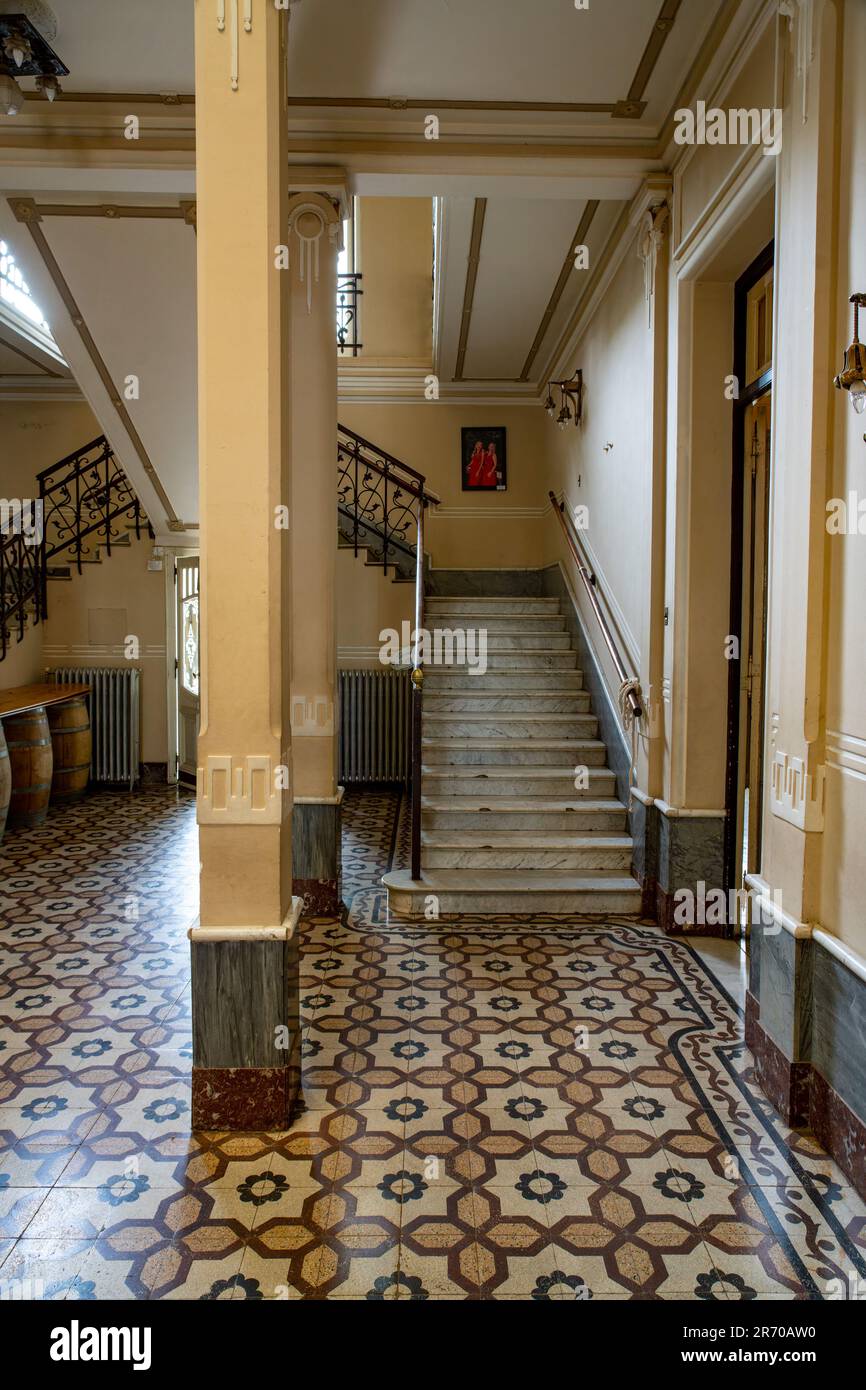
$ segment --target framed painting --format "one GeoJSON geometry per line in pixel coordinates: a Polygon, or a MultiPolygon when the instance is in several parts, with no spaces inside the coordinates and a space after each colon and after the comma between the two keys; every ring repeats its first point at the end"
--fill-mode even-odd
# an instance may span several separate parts
{"type": "Polygon", "coordinates": [[[462,491],[507,491],[506,427],[462,427],[462,491]]]}

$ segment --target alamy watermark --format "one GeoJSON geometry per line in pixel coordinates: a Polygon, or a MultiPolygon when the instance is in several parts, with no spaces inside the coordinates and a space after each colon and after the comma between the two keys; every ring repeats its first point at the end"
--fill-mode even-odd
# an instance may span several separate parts
{"type": "Polygon", "coordinates": [[[43,517],[44,507],[42,499],[15,499],[0,498],[0,535],[4,536],[21,535],[27,545],[37,546],[41,544],[43,536],[43,517]]]}
{"type": "Polygon", "coordinates": [[[707,888],[705,881],[699,881],[694,888],[679,888],[674,893],[673,923],[682,926],[737,926],[747,920],[755,927],[761,927],[766,935],[776,934],[781,930],[779,922],[782,906],[780,889],[772,889],[772,899],[752,889],[739,889],[707,888]]]}
{"type": "Polygon", "coordinates": [[[782,111],[778,108],[707,108],[706,102],[698,99],[695,110],[686,107],[675,111],[674,142],[681,145],[762,145],[764,155],[776,156],[780,153],[782,140],[782,111]]]}
{"type": "Polygon", "coordinates": [[[403,666],[413,663],[417,647],[417,659],[421,665],[450,666],[466,666],[472,675],[484,675],[487,669],[487,630],[470,628],[439,628],[414,630],[408,620],[403,620],[400,632],[395,629],[383,629],[379,634],[380,647],[379,658],[382,665],[403,666]]]}

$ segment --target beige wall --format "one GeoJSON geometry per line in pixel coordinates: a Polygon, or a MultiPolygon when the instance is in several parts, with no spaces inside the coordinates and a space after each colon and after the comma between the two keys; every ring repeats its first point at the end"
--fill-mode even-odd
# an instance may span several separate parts
{"type": "Polygon", "coordinates": [[[539,406],[461,406],[432,401],[405,405],[340,405],[340,421],[426,476],[428,486],[441,498],[441,506],[428,513],[427,547],[435,568],[532,568],[545,562],[544,513],[547,503],[547,477],[545,449],[552,426],[539,406]],[[507,491],[487,494],[461,491],[461,426],[504,425],[507,430],[507,491]]]}
{"type": "Polygon", "coordinates": [[[395,583],[390,574],[386,579],[380,567],[366,567],[363,550],[356,559],[351,549],[339,549],[337,557],[337,649],[338,666],[342,669],[375,668],[379,666],[380,631],[394,628],[399,634],[403,620],[414,624],[414,588],[413,584],[395,583]]]}
{"type": "Polygon", "coordinates": [[[363,276],[360,321],[363,350],[357,359],[344,358],[340,366],[351,371],[353,363],[366,366],[400,364],[406,366],[430,367],[432,355],[433,261],[432,199],[428,198],[367,198],[359,199],[358,268],[363,276]]]}
{"type": "MultiPolygon", "coordinates": [[[[133,634],[140,642],[142,681],[142,760],[164,763],[167,757],[166,708],[165,573],[147,571],[151,548],[146,532],[143,538],[104,556],[99,564],[85,565],[80,576],[73,567],[71,580],[49,582],[47,623],[29,629],[22,644],[14,644],[0,667],[0,687],[5,688],[37,680],[47,665],[127,665],[122,650],[109,650],[122,638],[133,634]]],[[[82,402],[0,402],[0,496],[34,497],[36,474],[97,437],[102,432],[88,405],[82,402]]]]}

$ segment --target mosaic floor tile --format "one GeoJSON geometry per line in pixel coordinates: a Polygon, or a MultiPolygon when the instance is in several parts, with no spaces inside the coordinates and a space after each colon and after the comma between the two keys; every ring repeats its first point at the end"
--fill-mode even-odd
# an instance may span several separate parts
{"type": "Polygon", "coordinates": [[[735,942],[702,951],[630,919],[464,918],[434,925],[390,922],[380,875],[406,861],[409,823],[399,793],[350,789],[344,803],[344,919],[305,920],[302,946],[303,1104],[287,1132],[265,1134],[189,1133],[191,1042],[187,927],[197,911],[194,803],[185,793],[150,787],[133,796],[96,793],[37,831],[10,831],[0,847],[0,1271],[28,1296],[65,1299],[348,1300],[772,1300],[845,1297],[866,1275],[866,1206],[811,1136],[786,1129],[756,1086],[736,999],[741,962],[735,942]]]}

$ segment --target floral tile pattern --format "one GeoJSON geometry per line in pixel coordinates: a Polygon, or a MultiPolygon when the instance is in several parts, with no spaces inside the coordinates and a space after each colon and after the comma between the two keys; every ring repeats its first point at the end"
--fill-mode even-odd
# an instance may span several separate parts
{"type": "Polygon", "coordinates": [[[303,924],[303,1105],[287,1133],[191,1133],[188,926],[197,909],[194,802],[183,793],[148,787],[134,796],[100,793],[55,814],[43,829],[9,832],[0,849],[0,1294],[53,1299],[647,1299],[732,1300],[837,1298],[866,1275],[866,1206],[810,1135],[787,1131],[756,1087],[737,1009],[689,945],[643,923],[518,916],[409,926],[389,921],[380,875],[406,855],[406,821],[399,792],[351,791],[344,802],[345,919],[312,918],[303,924]]]}

